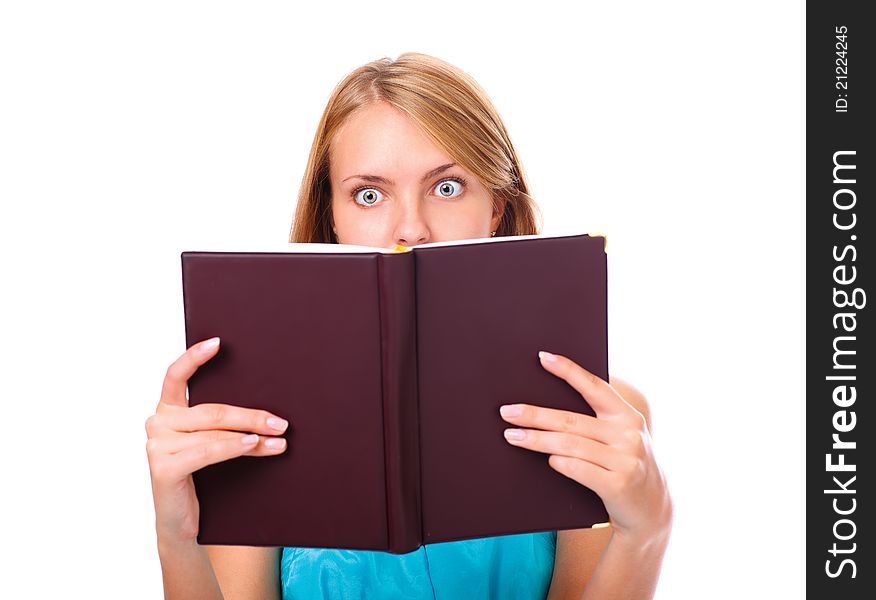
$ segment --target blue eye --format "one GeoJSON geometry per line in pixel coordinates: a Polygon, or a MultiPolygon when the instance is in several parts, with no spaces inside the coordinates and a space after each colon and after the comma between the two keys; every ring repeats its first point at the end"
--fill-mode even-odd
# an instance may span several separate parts
{"type": "Polygon", "coordinates": [[[463,190],[463,186],[462,182],[455,179],[446,179],[438,183],[434,189],[435,193],[440,196],[448,198],[455,197],[461,194],[463,190]]]}
{"type": "Polygon", "coordinates": [[[363,188],[355,192],[355,200],[357,203],[369,206],[375,204],[383,197],[382,193],[374,188],[363,188]]]}

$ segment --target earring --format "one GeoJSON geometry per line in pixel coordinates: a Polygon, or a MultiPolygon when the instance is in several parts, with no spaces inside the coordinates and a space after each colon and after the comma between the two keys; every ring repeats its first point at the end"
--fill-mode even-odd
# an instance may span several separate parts
{"type": "Polygon", "coordinates": [[[495,236],[496,235],[496,231],[492,231],[491,234],[491,236],[495,236]]]}

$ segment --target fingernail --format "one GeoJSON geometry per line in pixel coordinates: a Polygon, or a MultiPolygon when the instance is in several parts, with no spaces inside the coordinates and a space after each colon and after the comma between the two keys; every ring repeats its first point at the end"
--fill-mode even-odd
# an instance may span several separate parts
{"type": "Polygon", "coordinates": [[[273,417],[269,417],[266,421],[267,425],[271,428],[278,431],[284,431],[288,426],[288,422],[284,419],[273,417]]]}
{"type": "Polygon", "coordinates": [[[202,344],[201,349],[202,352],[207,352],[214,349],[219,345],[220,341],[220,337],[214,337],[207,340],[202,344]]]}
{"type": "Polygon", "coordinates": [[[260,437],[256,434],[251,434],[241,438],[241,442],[245,445],[250,445],[256,443],[260,437]]]}
{"type": "Polygon", "coordinates": [[[264,443],[265,447],[271,449],[279,449],[285,446],[286,440],[283,438],[269,438],[264,443]]]}
{"type": "Polygon", "coordinates": [[[509,440],[513,440],[517,441],[525,439],[525,431],[518,429],[505,429],[504,434],[505,438],[509,440]]]}
{"type": "Polygon", "coordinates": [[[552,363],[556,362],[557,358],[554,354],[544,351],[539,351],[538,355],[540,359],[547,363],[552,363]]]}
{"type": "Polygon", "coordinates": [[[506,417],[517,417],[522,415],[523,411],[522,407],[519,405],[504,405],[500,407],[500,412],[501,416],[506,417]]]}

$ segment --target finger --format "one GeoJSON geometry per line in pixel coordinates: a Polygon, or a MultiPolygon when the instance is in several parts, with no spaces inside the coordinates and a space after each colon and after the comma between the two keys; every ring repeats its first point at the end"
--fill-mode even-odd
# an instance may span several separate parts
{"type": "Polygon", "coordinates": [[[567,433],[526,429],[517,429],[511,428],[504,431],[505,439],[513,445],[544,453],[571,457],[581,459],[611,471],[615,471],[623,468],[628,457],[615,448],[588,438],[567,433]]]}
{"type": "Polygon", "coordinates": [[[582,367],[567,357],[540,351],[539,356],[542,366],[551,373],[564,380],[583,396],[599,417],[624,417],[632,422],[638,412],[607,382],[582,367]]]}
{"type": "Polygon", "coordinates": [[[288,427],[288,421],[269,412],[259,409],[251,409],[227,404],[205,403],[189,408],[180,409],[175,407],[173,411],[165,411],[160,416],[164,427],[180,432],[188,432],[210,430],[220,430],[252,432],[264,435],[277,435],[286,431],[288,427]]]}
{"type": "Polygon", "coordinates": [[[265,456],[276,455],[285,452],[288,446],[287,440],[282,437],[270,437],[260,436],[259,440],[255,448],[244,454],[250,456],[265,456]]]}
{"type": "Polygon", "coordinates": [[[618,441],[620,434],[616,425],[589,415],[568,411],[525,404],[514,404],[500,406],[500,415],[507,422],[523,427],[571,433],[593,439],[608,444],[618,441]]]}
{"type": "Polygon", "coordinates": [[[172,463],[173,477],[182,477],[192,473],[206,466],[241,456],[253,450],[259,442],[259,436],[255,434],[239,434],[224,440],[215,441],[185,449],[163,460],[172,463]]]}
{"type": "MultiPolygon", "coordinates": [[[[211,430],[186,433],[169,432],[160,437],[149,440],[147,450],[155,454],[174,454],[189,448],[212,442],[241,437],[241,433],[221,430],[211,430]]],[[[265,455],[274,454],[286,450],[286,440],[281,437],[260,436],[259,443],[246,455],[265,455]]]]}
{"type": "Polygon", "coordinates": [[[592,490],[604,500],[610,496],[613,475],[610,471],[581,459],[558,455],[551,455],[548,460],[549,465],[558,472],[592,490]]]}
{"type": "Polygon", "coordinates": [[[195,344],[184,352],[168,369],[164,379],[159,406],[163,404],[181,406],[188,406],[188,400],[186,396],[186,388],[188,379],[194,374],[198,367],[214,356],[218,349],[220,340],[217,336],[195,344]]]}

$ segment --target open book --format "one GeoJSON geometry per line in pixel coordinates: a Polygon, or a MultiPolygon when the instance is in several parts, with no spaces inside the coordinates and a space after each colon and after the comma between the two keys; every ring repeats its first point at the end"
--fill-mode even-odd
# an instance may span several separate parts
{"type": "Polygon", "coordinates": [[[606,257],[603,238],[584,234],[561,236],[514,236],[456,241],[393,249],[331,244],[291,244],[254,251],[188,251],[181,253],[187,346],[216,335],[222,338],[221,349],[189,381],[190,404],[221,403],[265,409],[289,420],[286,452],[272,457],[242,457],[206,467],[193,475],[200,506],[199,543],[260,546],[297,546],[409,552],[426,543],[529,532],[588,527],[609,520],[598,495],[550,468],[546,455],[506,443],[499,406],[521,402],[594,415],[578,391],[540,366],[539,349],[563,354],[607,381],[606,257]]]}

